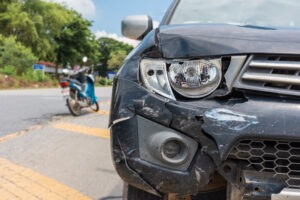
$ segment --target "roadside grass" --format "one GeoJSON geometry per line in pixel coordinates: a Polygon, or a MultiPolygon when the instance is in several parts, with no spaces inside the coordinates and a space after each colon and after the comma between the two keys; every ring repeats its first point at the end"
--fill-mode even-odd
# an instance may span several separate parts
{"type": "MultiPolygon", "coordinates": [[[[31,88],[52,88],[59,87],[59,82],[56,78],[52,78],[49,74],[44,74],[40,71],[38,71],[34,72],[33,70],[29,70],[25,72],[21,75],[16,75],[16,73],[8,67],[0,71],[0,89],[10,89],[31,88]]],[[[113,81],[103,77],[96,77],[95,86],[95,87],[99,87],[112,86],[113,81]]]]}
{"type": "Polygon", "coordinates": [[[57,87],[59,86],[59,82],[55,79],[48,75],[44,75],[41,71],[33,72],[27,71],[20,76],[10,73],[3,73],[3,71],[1,71],[0,76],[0,89],[8,89],[29,88],[46,88],[57,87]]]}
{"type": "Polygon", "coordinates": [[[112,80],[102,77],[97,77],[95,82],[95,86],[112,86],[113,82],[112,80]]]}

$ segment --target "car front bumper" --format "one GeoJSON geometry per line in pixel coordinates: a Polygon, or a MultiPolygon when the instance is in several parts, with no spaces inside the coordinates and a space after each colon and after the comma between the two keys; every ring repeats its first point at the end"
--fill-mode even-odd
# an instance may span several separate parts
{"type": "Polygon", "coordinates": [[[263,141],[267,140],[278,141],[300,141],[300,125],[298,118],[300,107],[296,100],[289,100],[268,96],[262,96],[248,93],[236,98],[220,99],[210,99],[187,101],[175,101],[164,98],[148,91],[136,83],[128,80],[115,78],[110,119],[113,162],[117,171],[123,180],[139,188],[158,195],[162,193],[196,194],[200,191],[207,191],[224,185],[223,178],[234,187],[240,184],[244,185],[244,192],[250,191],[248,196],[254,195],[269,196],[274,193],[278,193],[287,186],[282,182],[274,183],[257,179],[257,183],[247,183],[248,178],[256,178],[253,174],[242,171],[238,162],[229,161],[228,156],[232,149],[239,141],[253,139],[263,141]],[[192,139],[190,146],[194,146],[192,141],[196,142],[196,149],[191,152],[190,158],[184,161],[188,163],[174,164],[166,162],[151,153],[151,135],[163,131],[188,138],[187,143],[192,139]],[[260,192],[253,189],[257,187],[265,190],[260,192]],[[220,173],[221,179],[216,178],[220,173]],[[149,146],[150,150],[144,152],[149,146]]]}

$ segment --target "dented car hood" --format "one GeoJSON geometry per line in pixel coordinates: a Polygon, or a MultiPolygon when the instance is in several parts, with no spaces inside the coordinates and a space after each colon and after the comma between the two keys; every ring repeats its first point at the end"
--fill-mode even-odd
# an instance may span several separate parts
{"type": "Polygon", "coordinates": [[[188,25],[175,25],[161,26],[157,31],[156,39],[159,50],[164,58],[188,58],[206,56],[228,55],[249,54],[253,53],[274,54],[300,54],[300,29],[276,29],[257,27],[252,27],[250,26],[246,27],[231,25],[212,25],[190,24],[188,25]]]}

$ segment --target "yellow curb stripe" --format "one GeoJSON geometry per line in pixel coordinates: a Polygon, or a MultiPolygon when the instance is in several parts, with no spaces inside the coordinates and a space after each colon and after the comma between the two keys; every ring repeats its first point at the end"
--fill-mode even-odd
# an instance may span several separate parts
{"type": "Polygon", "coordinates": [[[96,113],[102,115],[109,115],[111,113],[108,111],[104,110],[100,110],[96,113]]]}
{"type": "MultiPolygon", "coordinates": [[[[6,191],[14,195],[19,198],[33,200],[38,200],[38,197],[33,194],[30,193],[26,191],[22,188],[22,190],[20,187],[16,187],[16,186],[13,181],[12,183],[10,180],[7,180],[3,177],[1,177],[0,187],[5,188],[5,192],[6,191]]],[[[1,195],[1,191],[0,193],[1,195]]],[[[2,198],[2,195],[1,196],[2,198]]]]}
{"type": "Polygon", "coordinates": [[[70,123],[60,123],[52,125],[55,128],[60,129],[73,132],[84,134],[92,136],[100,137],[109,139],[110,137],[110,133],[109,129],[103,129],[95,128],[84,126],[74,124],[70,123]]]}
{"type": "Polygon", "coordinates": [[[82,200],[92,200],[88,197],[75,190],[64,185],[56,181],[45,176],[39,174],[30,169],[16,165],[9,161],[2,158],[0,158],[0,199],[17,199],[36,200],[40,199],[49,200],[71,200],[75,199],[82,200]]]}
{"type": "Polygon", "coordinates": [[[109,115],[110,112],[106,110],[100,110],[97,112],[91,110],[90,112],[102,115],[109,115]]]}
{"type": "Polygon", "coordinates": [[[0,138],[0,143],[8,141],[24,135],[29,131],[37,129],[43,127],[38,125],[37,126],[33,126],[29,128],[19,132],[10,134],[0,138]]]}
{"type": "Polygon", "coordinates": [[[0,195],[1,199],[5,200],[16,199],[17,199],[17,197],[10,193],[6,190],[2,188],[0,190],[0,195]]]}
{"type": "Polygon", "coordinates": [[[21,133],[15,133],[5,136],[1,138],[0,139],[0,143],[3,142],[5,142],[16,138],[25,134],[25,132],[21,133]]]}

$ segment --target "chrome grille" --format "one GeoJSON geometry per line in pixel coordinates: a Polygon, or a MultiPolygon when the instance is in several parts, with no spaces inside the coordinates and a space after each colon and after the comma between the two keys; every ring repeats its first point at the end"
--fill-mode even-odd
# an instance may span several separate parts
{"type": "Polygon", "coordinates": [[[258,172],[272,173],[274,177],[278,178],[284,181],[288,187],[293,188],[300,188],[300,142],[271,141],[243,140],[236,145],[231,151],[228,158],[237,160],[241,160],[247,162],[246,169],[254,170],[258,172]]]}
{"type": "Polygon", "coordinates": [[[235,84],[235,87],[253,90],[269,92],[281,94],[292,95],[300,96],[300,57],[294,56],[293,57],[289,56],[250,56],[244,68],[241,72],[237,81],[235,84]]]}

